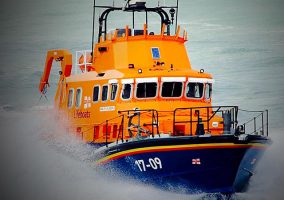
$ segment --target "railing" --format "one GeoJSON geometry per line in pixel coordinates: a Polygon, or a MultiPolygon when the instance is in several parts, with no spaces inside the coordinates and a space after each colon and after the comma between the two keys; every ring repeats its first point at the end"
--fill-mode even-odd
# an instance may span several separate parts
{"type": "Polygon", "coordinates": [[[148,137],[156,135],[160,136],[159,125],[159,115],[166,114],[173,117],[172,132],[174,136],[176,132],[176,125],[181,124],[190,126],[186,135],[196,136],[206,134],[211,134],[213,129],[217,127],[212,124],[218,122],[221,126],[223,130],[218,130],[220,134],[231,134],[238,135],[246,133],[247,134],[264,135],[268,136],[268,110],[262,111],[251,111],[239,109],[237,106],[214,106],[210,107],[200,107],[182,108],[178,108],[173,111],[158,111],[154,109],[142,110],[129,110],[119,111],[119,116],[105,121],[97,126],[103,125],[107,126],[104,134],[106,147],[110,141],[108,139],[109,132],[108,127],[109,124],[117,124],[119,127],[116,143],[120,141],[124,142],[125,131],[127,131],[130,138],[136,137],[138,139],[143,139],[143,137],[148,137]],[[254,114],[252,118],[244,123],[238,123],[238,116],[240,111],[247,114],[247,113],[254,114]],[[147,118],[147,123],[143,123],[141,122],[147,118]],[[126,122],[125,117],[127,117],[128,123],[126,122]],[[142,121],[141,115],[144,117],[142,121]],[[132,134],[136,131],[136,135],[132,134]],[[257,115],[254,113],[260,113],[257,115]]]}
{"type": "Polygon", "coordinates": [[[133,131],[137,132],[137,136],[140,137],[142,137],[141,133],[143,132],[149,135],[151,134],[153,138],[156,130],[156,134],[160,135],[159,130],[159,126],[158,122],[159,120],[158,115],[159,115],[157,110],[151,109],[147,109],[149,110],[133,110],[119,111],[119,114],[126,115],[128,115],[127,116],[129,120],[127,129],[131,138],[133,135],[133,131]],[[142,128],[141,123],[141,116],[144,115],[148,115],[146,114],[150,114],[151,118],[151,123],[146,124],[146,123],[143,124],[143,128],[145,126],[151,126],[151,129],[150,134],[146,129],[142,128]],[[137,116],[138,117],[137,124],[134,124],[132,120],[132,119],[137,116]],[[137,130],[132,130],[135,129],[137,130]]]}
{"type": "Polygon", "coordinates": [[[105,135],[106,136],[103,135],[104,138],[105,136],[105,140],[105,144],[107,148],[109,142],[108,141],[108,135],[110,134],[108,130],[109,124],[109,123],[113,121],[116,122],[120,119],[121,119],[121,120],[118,131],[117,142],[118,143],[120,137],[122,142],[123,142],[124,134],[123,132],[124,128],[124,115],[120,115],[116,117],[105,121],[100,124],[96,125],[98,126],[102,126],[104,125],[106,126],[105,135]],[[120,136],[121,134],[121,138],[120,136]]]}
{"type": "Polygon", "coordinates": [[[79,73],[78,72],[78,70],[83,73],[87,72],[88,70],[88,66],[92,65],[92,62],[89,61],[88,56],[90,56],[92,52],[92,50],[83,50],[79,51],[76,51],[75,70],[75,74],[79,73]],[[83,57],[83,61],[82,59],[83,57]]]}
{"type": "Polygon", "coordinates": [[[201,135],[205,134],[205,131],[210,134],[211,132],[210,124],[212,119],[217,113],[221,113],[222,114],[224,129],[224,133],[231,133],[231,129],[235,129],[237,125],[237,121],[238,107],[236,106],[214,106],[210,107],[200,107],[182,108],[178,108],[174,110],[173,117],[173,132],[175,135],[176,131],[176,125],[179,124],[189,124],[190,126],[189,131],[190,129],[190,135],[194,135],[193,128],[196,123],[196,127],[195,134],[197,135],[201,135]],[[188,120],[177,121],[177,117],[181,115],[182,115],[188,118],[188,120]],[[204,122],[206,125],[206,131],[204,128],[204,122]]]}
{"type": "Polygon", "coordinates": [[[134,110],[120,111],[118,112],[120,115],[114,118],[105,121],[99,124],[94,125],[97,126],[106,126],[105,132],[102,136],[97,139],[106,137],[105,138],[105,145],[107,148],[109,143],[108,136],[112,133],[108,131],[109,124],[117,124],[119,127],[116,142],[117,143],[118,143],[120,139],[123,143],[124,141],[124,135],[125,135],[124,131],[127,130],[129,134],[130,137],[134,137],[133,136],[132,132],[135,131],[130,129],[132,128],[136,128],[137,130],[137,136],[141,138],[143,138],[142,134],[140,133],[144,132],[148,132],[148,136],[151,134],[153,138],[155,133],[159,135],[158,120],[158,112],[159,111],[151,109],[153,110],[134,110]],[[141,127],[140,120],[141,115],[145,115],[146,114],[150,114],[152,120],[150,124],[145,124],[144,122],[143,126],[146,126],[151,125],[151,129],[150,133],[141,127]],[[136,117],[137,115],[139,119],[137,124],[133,124],[132,121],[133,117],[136,117]],[[127,128],[126,129],[124,128],[125,122],[125,116],[129,119],[127,128]]]}
{"type": "Polygon", "coordinates": [[[253,114],[253,116],[248,120],[244,123],[242,123],[242,128],[244,133],[251,134],[260,135],[264,135],[268,136],[268,131],[269,133],[268,126],[268,120],[269,116],[268,114],[268,110],[260,111],[251,111],[247,110],[239,109],[239,111],[243,112],[247,115],[248,114],[253,114]],[[258,115],[255,115],[255,113],[258,113],[258,115]]]}
{"type": "Polygon", "coordinates": [[[110,41],[117,41],[115,40],[124,41],[129,41],[145,39],[149,38],[154,39],[158,39],[167,38],[167,40],[187,40],[187,34],[188,34],[185,28],[181,29],[178,25],[176,32],[172,35],[168,34],[167,25],[163,24],[161,28],[161,31],[155,34],[155,33],[150,30],[147,29],[147,25],[145,24],[144,23],[143,29],[132,29],[127,26],[124,28],[113,30],[109,30],[106,34],[103,30],[103,36],[102,34],[99,38],[99,42],[110,41]]]}

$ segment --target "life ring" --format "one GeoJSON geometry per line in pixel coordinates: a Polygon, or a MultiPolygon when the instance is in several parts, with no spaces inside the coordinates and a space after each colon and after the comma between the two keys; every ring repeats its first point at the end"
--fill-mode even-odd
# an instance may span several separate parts
{"type": "Polygon", "coordinates": [[[92,63],[92,57],[90,52],[86,53],[86,64],[85,61],[84,55],[81,55],[78,61],[79,66],[82,72],[85,72],[85,65],[86,67],[87,72],[92,71],[96,70],[95,69],[90,63],[92,63]]]}

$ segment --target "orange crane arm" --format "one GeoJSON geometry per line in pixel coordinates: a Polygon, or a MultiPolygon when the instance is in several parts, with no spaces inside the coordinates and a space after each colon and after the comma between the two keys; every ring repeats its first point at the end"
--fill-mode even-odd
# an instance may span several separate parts
{"type": "Polygon", "coordinates": [[[60,79],[70,76],[72,68],[72,54],[67,50],[49,50],[47,53],[44,71],[39,84],[39,90],[41,93],[43,92],[46,85],[48,85],[48,81],[50,74],[51,69],[53,61],[53,60],[62,62],[61,63],[61,71],[62,71],[60,79]]]}

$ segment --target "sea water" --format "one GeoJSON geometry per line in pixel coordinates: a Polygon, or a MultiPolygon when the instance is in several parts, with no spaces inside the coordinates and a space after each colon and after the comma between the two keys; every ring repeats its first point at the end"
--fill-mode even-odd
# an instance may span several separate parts
{"type": "MultiPolygon", "coordinates": [[[[92,150],[75,138],[67,137],[56,124],[51,113],[47,115],[35,108],[40,105],[51,105],[58,78],[59,65],[55,65],[51,72],[50,83],[51,87],[47,95],[47,100],[43,97],[41,101],[37,88],[43,69],[45,61],[46,51],[50,49],[69,49],[73,51],[91,48],[93,1],[63,0],[27,0],[23,1],[11,0],[3,0],[0,7],[0,56],[1,60],[0,75],[0,125],[1,129],[0,144],[0,199],[125,199],[197,199],[204,198],[204,194],[196,195],[186,195],[167,192],[156,189],[148,185],[113,179],[102,175],[95,171],[91,162],[92,150]]],[[[284,199],[282,186],[284,182],[283,168],[284,164],[283,130],[284,114],[284,65],[284,19],[283,14],[284,2],[280,0],[216,0],[212,1],[200,0],[180,0],[179,23],[189,32],[187,46],[192,66],[196,69],[203,69],[213,75],[216,82],[213,87],[213,105],[239,105],[242,109],[255,110],[269,109],[269,117],[270,133],[273,143],[264,155],[251,182],[250,190],[243,194],[238,194],[233,198],[240,199],[284,199]]],[[[109,17],[115,20],[111,25],[126,21],[115,14],[109,17]]],[[[153,18],[150,27],[155,28],[159,23],[153,18]]],[[[113,2],[96,0],[97,4],[101,5],[113,2]]],[[[123,1],[114,1],[117,6],[122,5],[123,1]]],[[[209,199],[216,199],[212,195],[209,199]]],[[[169,1],[172,5],[175,1],[169,1]]],[[[165,2],[160,0],[161,5],[165,2]]]]}

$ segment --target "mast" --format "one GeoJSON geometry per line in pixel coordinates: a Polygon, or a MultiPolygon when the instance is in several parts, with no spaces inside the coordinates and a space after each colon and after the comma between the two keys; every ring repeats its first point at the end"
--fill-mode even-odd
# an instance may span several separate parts
{"type": "Polygon", "coordinates": [[[179,0],[177,0],[176,3],[176,18],[175,29],[175,33],[177,30],[178,16],[179,2],[179,0]]]}
{"type": "Polygon", "coordinates": [[[170,36],[170,25],[175,25],[175,29],[177,29],[177,15],[175,20],[174,18],[175,14],[177,14],[179,0],[176,0],[176,5],[172,6],[162,6],[158,5],[158,7],[147,7],[145,6],[146,2],[145,0],[138,1],[124,0],[127,2],[126,3],[123,7],[107,6],[96,5],[96,4],[95,0],[94,1],[93,22],[92,48],[92,54],[93,52],[94,38],[95,14],[95,10],[96,8],[105,9],[99,17],[99,23],[98,42],[100,41],[100,37],[102,36],[106,39],[107,29],[107,21],[109,13],[113,11],[117,11],[130,12],[132,13],[132,25],[134,29],[135,23],[135,12],[145,12],[146,14],[146,24],[148,24],[148,13],[151,12],[157,13],[160,17],[161,21],[161,30],[164,23],[165,24],[167,28],[166,32],[168,36],[169,34],[170,36]],[[169,16],[170,13],[170,18],[169,16]]]}
{"type": "Polygon", "coordinates": [[[92,33],[92,54],[91,52],[92,59],[93,61],[93,57],[94,45],[94,33],[95,19],[95,12],[96,4],[96,0],[94,0],[93,7],[93,18],[92,33]]]}

